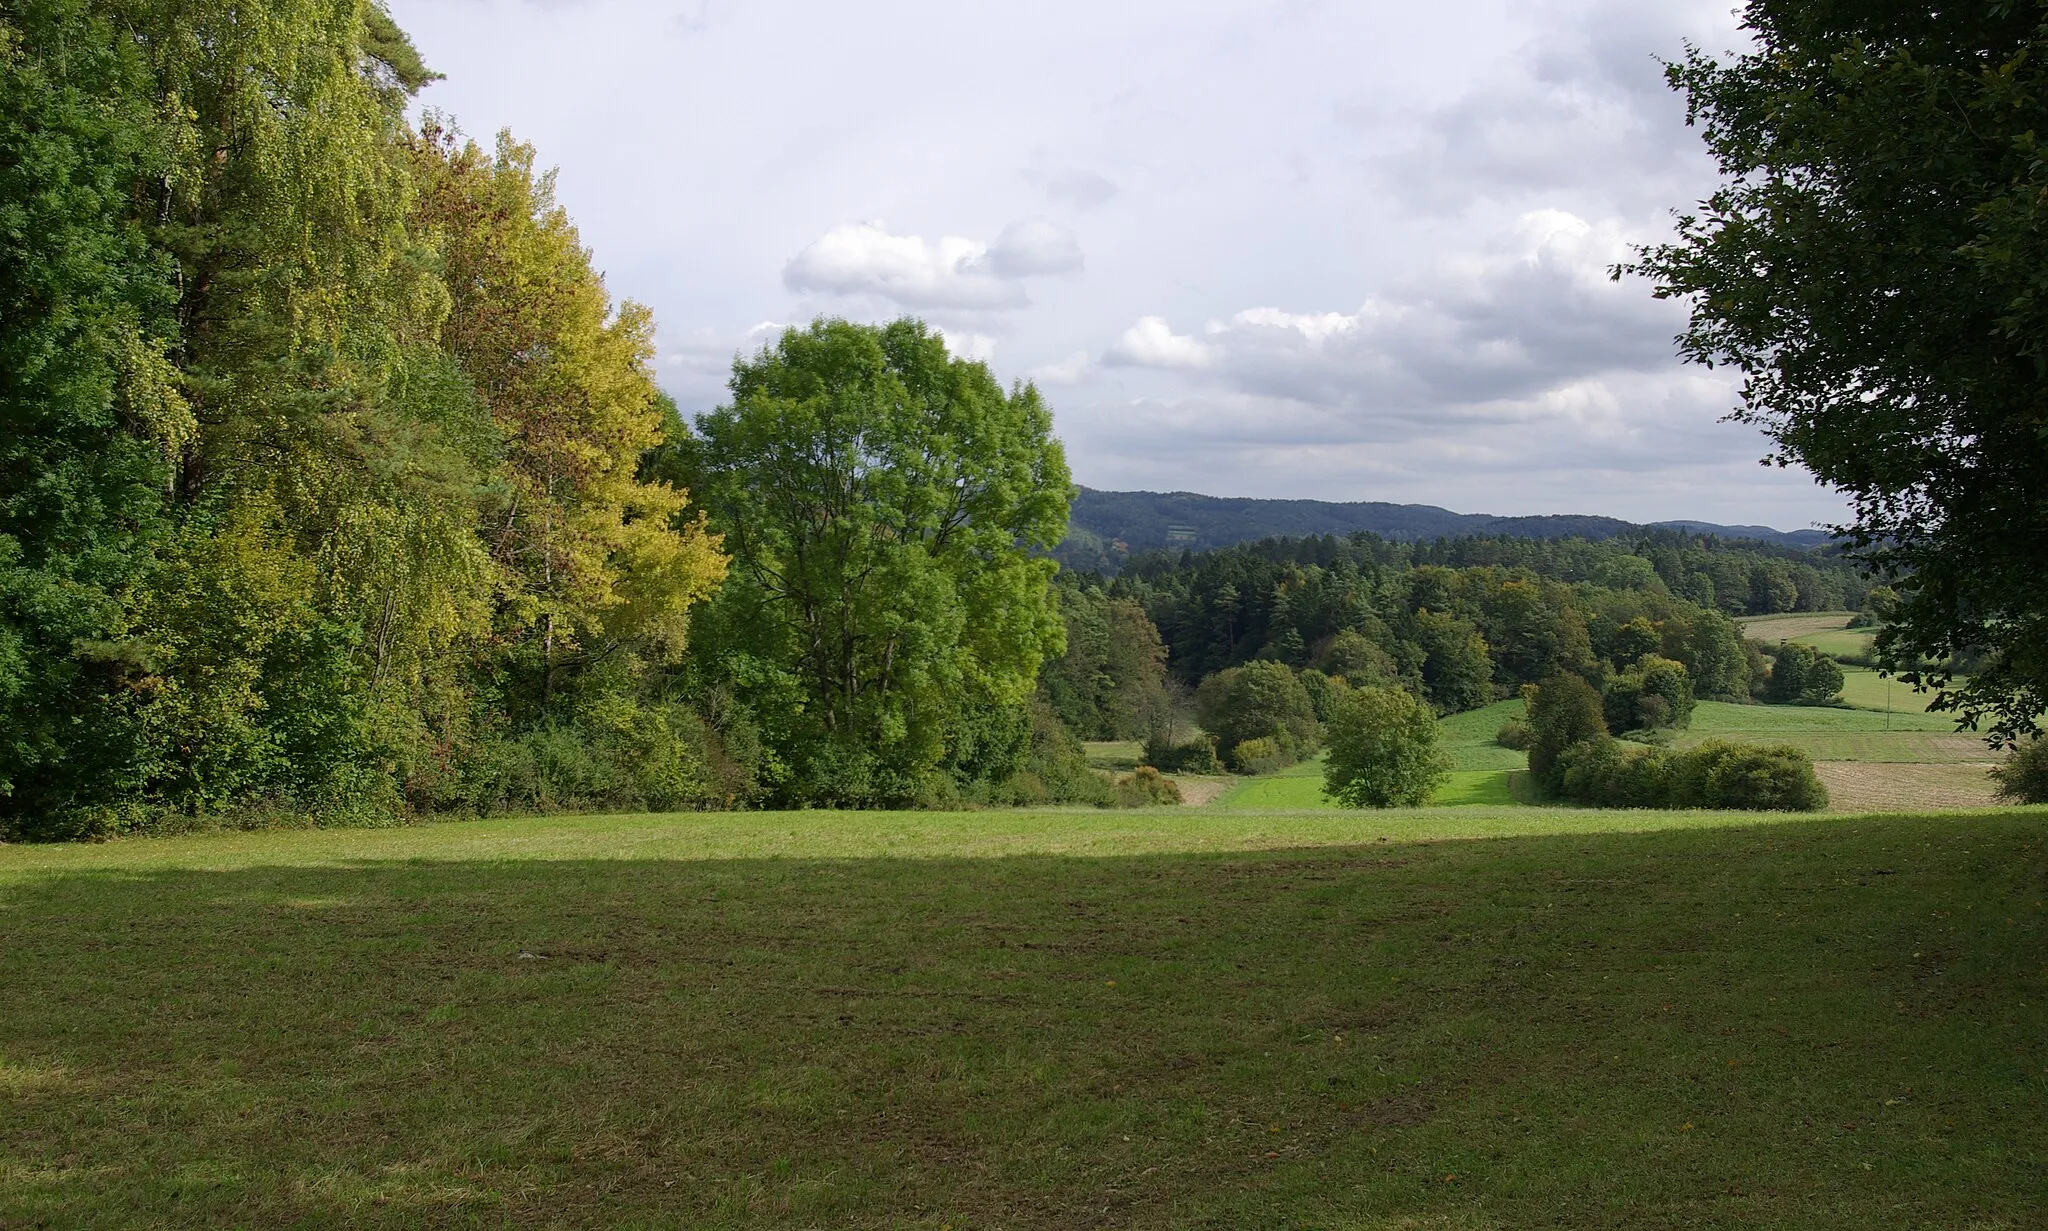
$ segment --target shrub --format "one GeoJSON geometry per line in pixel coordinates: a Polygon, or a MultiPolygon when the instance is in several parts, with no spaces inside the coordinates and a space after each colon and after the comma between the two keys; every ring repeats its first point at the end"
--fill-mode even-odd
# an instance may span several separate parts
{"type": "Polygon", "coordinates": [[[1811,811],[1826,807],[1827,795],[1806,754],[1796,749],[1712,741],[1678,752],[1601,737],[1576,744],[1560,755],[1557,794],[1575,803],[1598,807],[1676,808],[1811,811]]]}
{"type": "Polygon", "coordinates": [[[1230,750],[1230,768],[1236,773],[1250,775],[1273,773],[1295,763],[1299,758],[1280,740],[1263,737],[1240,742],[1230,750]]]}
{"type": "Polygon", "coordinates": [[[1654,748],[1605,737],[1578,743],[1559,756],[1559,794],[1572,801],[1596,807],[1660,808],[1670,806],[1671,754],[1654,748]]]}
{"type": "Polygon", "coordinates": [[[1227,763],[1232,772],[1247,775],[1272,774],[1295,764],[1304,759],[1283,739],[1261,738],[1241,742],[1232,749],[1227,763]]]}
{"type": "Polygon", "coordinates": [[[1512,719],[1497,730],[1495,738],[1496,745],[1519,751],[1526,751],[1531,747],[1534,733],[1526,721],[1519,719],[1512,719]]]}
{"type": "Polygon", "coordinates": [[[2048,736],[2038,735],[2013,750],[2002,764],[1993,768],[1991,775],[1996,786],[1998,798],[2010,802],[2029,804],[2048,803],[2048,736]]]}
{"type": "Polygon", "coordinates": [[[1175,743],[1163,728],[1148,736],[1141,754],[1142,763],[1168,773],[1217,774],[1225,772],[1217,754],[1214,737],[1199,735],[1185,743],[1175,743]]]}
{"type": "Polygon", "coordinates": [[[1422,804],[1447,775],[1450,763],[1437,748],[1438,728],[1431,708],[1405,689],[1371,688],[1355,691],[1339,699],[1326,732],[1330,753],[1324,771],[1326,791],[1345,807],[1415,806],[1422,804]]]}
{"type": "Polygon", "coordinates": [[[1216,736],[1219,747],[1230,748],[1249,740],[1268,739],[1276,741],[1291,758],[1313,751],[1317,741],[1317,724],[1308,692],[1293,671],[1279,662],[1259,661],[1218,673],[1205,680],[1198,690],[1196,701],[1201,726],[1216,736]]]}
{"type": "Polygon", "coordinates": [[[1560,782],[1557,761],[1565,750],[1583,741],[1607,736],[1600,695],[1583,678],[1567,673],[1551,677],[1529,691],[1527,721],[1532,733],[1529,755],[1532,777],[1547,791],[1557,791],[1560,782]]]}
{"type": "Polygon", "coordinates": [[[1116,782],[1116,798],[1119,806],[1132,807],[1154,805],[1179,804],[1184,802],[1177,784],[1164,776],[1154,766],[1141,766],[1116,782]]]}
{"type": "Polygon", "coordinates": [[[1806,753],[1793,747],[1740,744],[1713,740],[1674,755],[1671,806],[1747,810],[1815,811],[1825,807],[1829,798],[1806,753]]]}

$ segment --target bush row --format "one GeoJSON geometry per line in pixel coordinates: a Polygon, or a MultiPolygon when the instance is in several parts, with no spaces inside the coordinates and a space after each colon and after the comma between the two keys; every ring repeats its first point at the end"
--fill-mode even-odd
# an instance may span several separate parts
{"type": "Polygon", "coordinates": [[[1824,808],[1829,797],[1806,754],[1796,748],[1739,744],[1715,740],[1684,750],[1653,747],[1602,737],[1573,744],[1558,757],[1555,795],[1588,806],[1605,807],[1812,811],[1824,808]]]}

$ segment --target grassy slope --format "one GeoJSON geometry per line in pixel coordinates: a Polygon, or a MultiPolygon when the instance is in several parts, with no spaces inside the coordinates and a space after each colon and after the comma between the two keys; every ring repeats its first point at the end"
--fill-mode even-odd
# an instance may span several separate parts
{"type": "Polygon", "coordinates": [[[0,852],[0,1225],[661,1225],[780,1227],[1739,1227],[2036,1225],[2048,1152],[2043,814],[1848,822],[1516,809],[1278,816],[1210,812],[781,815],[507,821],[385,832],[226,836],[0,852]]]}
{"type": "Polygon", "coordinates": [[[1980,737],[1955,733],[1953,720],[1943,715],[1919,713],[1885,713],[1856,708],[1779,706],[1702,702],[1697,706],[1689,729],[1679,737],[1680,744],[1689,746],[1711,738],[1789,745],[1805,750],[1815,761],[1854,761],[1888,763],[1950,763],[1981,762],[1991,758],[1980,737]]]}

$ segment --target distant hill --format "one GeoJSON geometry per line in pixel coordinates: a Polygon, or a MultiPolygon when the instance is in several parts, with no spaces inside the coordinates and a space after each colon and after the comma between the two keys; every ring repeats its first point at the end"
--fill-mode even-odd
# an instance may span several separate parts
{"type": "MultiPolygon", "coordinates": [[[[1589,515],[1503,516],[1458,513],[1431,505],[1214,497],[1192,493],[1108,492],[1082,487],[1072,506],[1069,536],[1056,553],[1068,566],[1114,571],[1126,555],[1168,547],[1207,550],[1270,537],[1370,532],[1393,541],[1484,535],[1542,538],[1610,538],[1644,528],[1616,518],[1589,515]]],[[[1781,531],[1761,526],[1727,526],[1695,521],[1656,522],[1655,527],[1808,548],[1830,541],[1830,536],[1818,530],[1781,531]]]]}

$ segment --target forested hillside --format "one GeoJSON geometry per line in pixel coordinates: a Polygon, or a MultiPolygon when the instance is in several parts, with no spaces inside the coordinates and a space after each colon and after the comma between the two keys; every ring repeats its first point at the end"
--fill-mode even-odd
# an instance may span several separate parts
{"type": "Polygon", "coordinates": [[[1473,536],[1606,539],[1665,529],[1800,548],[1816,547],[1831,541],[1825,532],[1807,529],[1784,532],[1761,526],[1727,526],[1695,521],[1664,522],[1645,527],[1614,518],[1588,515],[1504,516],[1458,513],[1431,505],[1284,499],[1226,498],[1183,492],[1115,492],[1077,488],[1069,534],[1055,554],[1070,567],[1113,573],[1129,556],[1166,548],[1210,550],[1268,538],[1368,533],[1397,542],[1473,536]]]}
{"type": "MultiPolygon", "coordinates": [[[[1775,671],[1763,648],[1745,640],[1733,616],[1860,607],[1885,598],[1839,557],[1762,544],[1734,544],[1675,531],[1652,531],[1622,540],[1466,538],[1403,545],[1366,534],[1271,540],[1210,552],[1155,552],[1135,557],[1115,579],[1069,572],[1061,577],[1070,623],[1068,655],[1047,668],[1048,689],[1056,709],[1077,730],[1107,738],[1158,734],[1142,715],[1172,713],[1171,695],[1193,704],[1222,764],[1237,766],[1234,739],[1273,740],[1282,760],[1314,751],[1314,724],[1327,715],[1333,688],[1401,687],[1424,697],[1441,715],[1476,709],[1560,674],[1581,678],[1617,705],[1616,730],[1674,720],[1642,710],[1636,698],[1663,688],[1679,721],[1694,697],[1746,701],[1766,693],[1775,671]],[[1231,695],[1255,667],[1276,698],[1259,700],[1259,717],[1233,726],[1231,695]]],[[[1154,760],[1178,755],[1154,740],[1154,760]]]]}

